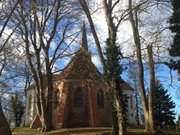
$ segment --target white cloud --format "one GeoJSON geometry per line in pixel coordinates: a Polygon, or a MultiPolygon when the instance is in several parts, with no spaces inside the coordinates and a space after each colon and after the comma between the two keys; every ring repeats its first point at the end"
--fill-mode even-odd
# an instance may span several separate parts
{"type": "Polygon", "coordinates": [[[99,70],[100,69],[102,68],[102,63],[101,65],[100,58],[97,56],[99,55],[92,55],[92,58],[91,56],[92,61],[96,66],[99,70]]]}

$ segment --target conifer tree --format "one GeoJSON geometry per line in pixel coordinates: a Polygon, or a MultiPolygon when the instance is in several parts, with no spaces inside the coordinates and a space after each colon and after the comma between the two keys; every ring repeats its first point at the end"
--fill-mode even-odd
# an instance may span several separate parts
{"type": "Polygon", "coordinates": [[[172,127],[171,128],[175,126],[174,120],[175,118],[175,111],[174,113],[175,104],[172,100],[170,95],[169,95],[167,90],[163,88],[163,86],[159,83],[157,83],[156,86],[155,94],[157,98],[156,98],[154,106],[155,120],[155,122],[156,126],[160,128],[160,129],[164,128],[168,128],[172,127]]]}
{"type": "MultiPolygon", "coordinates": [[[[173,0],[171,1],[173,9],[173,13],[170,19],[170,29],[175,35],[174,34],[173,44],[172,44],[170,49],[169,50],[170,55],[173,57],[180,57],[180,0],[173,0]]],[[[169,63],[170,67],[170,68],[175,69],[180,73],[180,58],[175,59],[171,60],[170,65],[169,63]]]]}

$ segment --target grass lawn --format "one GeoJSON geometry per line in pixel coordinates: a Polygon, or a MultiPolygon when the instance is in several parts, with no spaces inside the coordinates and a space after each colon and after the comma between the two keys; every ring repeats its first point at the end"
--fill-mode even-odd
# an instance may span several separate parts
{"type": "MultiPolygon", "coordinates": [[[[12,130],[13,131],[13,135],[111,135],[111,128],[75,128],[55,130],[47,133],[41,133],[37,130],[28,128],[17,128],[12,130]]],[[[128,131],[128,135],[150,135],[147,133],[143,131],[145,130],[141,129],[129,129],[128,131]]],[[[168,131],[162,131],[162,133],[157,133],[157,135],[180,135],[180,132],[168,131]]]]}
{"type": "Polygon", "coordinates": [[[111,128],[75,128],[63,129],[51,131],[47,133],[39,133],[41,132],[35,129],[25,128],[16,128],[11,131],[13,131],[13,135],[100,135],[104,134],[107,135],[111,132],[111,128]]]}

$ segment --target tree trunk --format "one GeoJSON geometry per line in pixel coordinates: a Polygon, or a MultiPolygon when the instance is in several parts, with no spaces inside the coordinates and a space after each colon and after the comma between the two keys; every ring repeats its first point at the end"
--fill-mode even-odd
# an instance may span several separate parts
{"type": "MultiPolygon", "coordinates": [[[[50,65],[48,53],[48,49],[45,47],[43,47],[43,51],[45,52],[46,56],[45,60],[46,70],[46,78],[45,82],[43,82],[43,84],[47,84],[47,89],[44,89],[43,86],[41,86],[43,90],[41,92],[42,95],[41,99],[42,103],[41,101],[41,107],[42,115],[41,113],[42,127],[42,131],[45,132],[52,130],[53,128],[52,116],[53,110],[53,90],[52,75],[50,65]],[[47,98],[45,99],[46,96],[44,95],[47,95],[47,98]],[[47,92],[46,94],[44,93],[47,92]]],[[[41,80],[43,81],[43,79],[41,80]]]]}
{"type": "Polygon", "coordinates": [[[42,127],[41,131],[43,132],[47,132],[49,130],[48,125],[47,115],[46,104],[45,106],[46,100],[44,98],[44,93],[45,89],[41,90],[43,91],[41,94],[43,93],[43,97],[42,94],[40,99],[41,103],[41,121],[42,127]]]}
{"type": "Polygon", "coordinates": [[[42,128],[42,132],[47,132],[49,130],[47,116],[48,115],[47,112],[47,108],[45,96],[46,89],[42,86],[41,87],[40,94],[40,98],[41,112],[41,120],[42,128]]]}
{"type": "Polygon", "coordinates": [[[123,109],[122,105],[123,107],[123,104],[120,98],[119,99],[116,93],[115,97],[116,96],[114,100],[115,100],[115,105],[117,113],[117,115],[116,113],[117,117],[116,115],[118,123],[117,130],[115,130],[119,133],[115,134],[113,135],[127,135],[127,133],[126,126],[124,121],[125,121],[124,115],[125,111],[124,113],[122,109],[123,109]]]}
{"type": "Polygon", "coordinates": [[[133,10],[132,5],[132,0],[129,0],[129,11],[130,9],[129,15],[130,21],[132,28],[133,32],[134,40],[136,47],[136,52],[138,67],[139,72],[139,76],[138,76],[140,88],[139,89],[142,103],[143,107],[145,122],[145,130],[148,131],[149,131],[150,127],[149,129],[149,114],[148,105],[148,101],[146,97],[144,82],[144,69],[142,60],[141,49],[141,43],[139,34],[138,25],[138,20],[136,11],[133,11],[136,13],[133,13],[132,8],[133,10]]]}
{"type": "Polygon", "coordinates": [[[144,107],[143,106],[144,116],[144,123],[145,131],[148,132],[149,132],[150,128],[149,127],[149,111],[145,111],[144,107]]]}
{"type": "Polygon", "coordinates": [[[136,110],[136,120],[137,126],[140,126],[140,122],[139,119],[140,121],[139,117],[140,119],[139,112],[139,106],[138,97],[138,93],[137,89],[138,89],[137,85],[137,81],[135,80],[134,79],[135,87],[135,96],[136,110]]]}
{"type": "Polygon", "coordinates": [[[118,79],[116,82],[116,97],[117,95],[116,102],[116,107],[119,107],[117,108],[118,110],[118,114],[117,114],[119,125],[118,124],[119,128],[119,135],[127,135],[127,130],[126,123],[127,125],[126,120],[126,114],[125,110],[126,112],[126,107],[124,102],[125,102],[121,88],[121,84],[119,78],[118,79]]]}
{"type": "Polygon", "coordinates": [[[52,116],[53,114],[53,101],[52,103],[53,99],[53,86],[52,79],[52,75],[49,62],[49,59],[46,59],[46,66],[47,82],[48,86],[47,87],[47,104],[46,108],[47,106],[46,110],[47,109],[46,113],[48,114],[46,114],[47,124],[46,122],[47,126],[47,130],[52,130],[53,128],[52,116]]]}
{"type": "Polygon", "coordinates": [[[112,113],[112,118],[113,122],[112,129],[112,135],[127,135],[126,122],[126,117],[125,113],[126,113],[123,109],[125,108],[124,105],[122,93],[121,91],[119,77],[118,79],[114,79],[117,81],[112,81],[111,85],[113,97],[112,110],[113,110],[112,113]]]}
{"type": "Polygon", "coordinates": [[[26,8],[22,2],[20,6],[21,12],[20,17],[22,21],[22,23],[21,23],[23,27],[22,29],[20,28],[25,37],[25,43],[26,53],[28,61],[29,66],[31,71],[37,88],[36,90],[37,106],[36,104],[38,114],[41,116],[42,131],[48,131],[53,129],[52,120],[52,112],[53,108],[52,107],[53,85],[52,81],[51,66],[54,64],[50,63],[55,60],[56,55],[59,49],[60,45],[62,45],[66,34],[65,33],[67,29],[65,29],[64,28],[63,34],[63,38],[59,43],[57,47],[54,52],[53,57],[50,58],[49,55],[51,44],[56,37],[56,33],[58,33],[59,27],[59,23],[62,19],[62,15],[66,15],[66,13],[62,12],[62,13],[59,11],[63,10],[64,12],[64,8],[61,1],[59,0],[55,0],[52,5],[48,5],[50,3],[47,1],[42,5],[47,5],[47,7],[42,10],[39,10],[37,2],[37,0],[32,0],[31,7],[32,13],[29,17],[29,22],[26,21],[27,13],[23,10],[26,8]],[[46,33],[46,26],[49,25],[49,21],[52,21],[52,29],[47,32],[49,32],[49,36],[47,39],[45,35],[46,33]],[[42,17],[47,18],[43,20],[38,18],[39,14],[37,13],[41,13],[42,17]],[[32,55],[30,49],[32,45],[33,52],[32,55]],[[43,66],[45,62],[45,72],[43,66]],[[52,8],[48,8],[48,6],[53,6],[52,8]],[[41,54],[43,54],[44,58],[41,57],[41,54]]]}
{"type": "Polygon", "coordinates": [[[152,47],[150,44],[147,48],[148,55],[149,67],[150,83],[149,97],[148,95],[149,99],[149,121],[150,131],[154,134],[156,131],[155,124],[154,119],[155,121],[154,116],[154,110],[153,112],[154,108],[153,110],[154,103],[153,100],[155,99],[154,95],[155,97],[155,91],[154,93],[155,89],[155,84],[156,86],[155,78],[155,74],[154,65],[153,56],[152,47]]]}
{"type": "Polygon", "coordinates": [[[9,125],[4,115],[2,108],[1,101],[0,104],[0,134],[3,135],[12,135],[11,132],[9,125]]]}
{"type": "MultiPolygon", "coordinates": [[[[117,135],[119,130],[118,123],[117,113],[116,109],[113,104],[115,103],[113,99],[112,108],[112,135],[117,135]]],[[[114,94],[113,95],[114,97],[114,94]]]]}

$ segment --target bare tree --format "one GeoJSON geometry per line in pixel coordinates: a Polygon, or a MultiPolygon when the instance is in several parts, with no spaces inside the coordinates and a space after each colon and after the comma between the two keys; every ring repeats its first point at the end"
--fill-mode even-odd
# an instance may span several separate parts
{"type": "Polygon", "coordinates": [[[135,12],[133,15],[132,0],[129,0],[130,18],[131,23],[134,37],[134,41],[136,46],[136,53],[138,65],[139,73],[139,77],[138,77],[139,79],[140,89],[139,89],[141,94],[141,98],[143,106],[145,119],[145,128],[148,132],[149,128],[149,123],[147,122],[149,122],[148,118],[149,120],[148,105],[146,97],[144,82],[144,68],[142,60],[141,47],[140,37],[138,27],[137,12],[133,11],[135,12]]]}
{"type": "Polygon", "coordinates": [[[145,120],[145,127],[146,131],[150,131],[151,133],[155,133],[155,128],[153,114],[153,91],[155,87],[155,78],[154,63],[152,53],[152,47],[150,46],[148,46],[148,56],[149,60],[150,76],[150,85],[149,96],[146,96],[146,93],[144,81],[144,69],[142,57],[141,47],[141,43],[139,31],[138,17],[137,12],[138,9],[132,7],[132,0],[129,0],[129,8],[130,12],[129,16],[133,32],[134,40],[136,48],[136,55],[138,66],[139,71],[139,75],[138,77],[140,86],[139,91],[140,91],[141,99],[143,107],[145,120]]]}
{"type": "Polygon", "coordinates": [[[67,36],[67,32],[72,25],[74,20],[70,14],[72,9],[68,1],[63,1],[55,0],[51,1],[49,0],[45,0],[40,2],[36,0],[34,0],[31,2],[26,1],[19,3],[18,8],[13,16],[14,17],[12,21],[15,23],[19,23],[20,25],[18,28],[19,32],[21,33],[24,44],[25,52],[28,63],[29,68],[33,77],[34,82],[36,87],[36,98],[37,102],[36,106],[37,110],[37,116],[40,116],[41,118],[42,131],[48,131],[53,129],[52,120],[53,88],[53,84],[52,80],[53,74],[53,67],[57,60],[58,59],[62,58],[67,55],[67,50],[74,40],[73,38],[69,44],[66,40],[74,37],[73,36],[77,34],[75,33],[67,36]]]}
{"type": "Polygon", "coordinates": [[[153,132],[154,133],[156,129],[155,124],[154,113],[155,115],[154,111],[153,106],[154,108],[154,102],[153,102],[156,97],[155,96],[155,91],[154,93],[156,85],[155,74],[154,64],[153,55],[152,47],[150,44],[147,48],[148,56],[149,69],[150,81],[150,86],[149,95],[148,99],[149,97],[148,103],[149,101],[149,120],[151,132],[153,132]]]}
{"type": "MultiPolygon", "coordinates": [[[[0,58],[2,58],[0,64],[0,76],[1,76],[4,69],[7,64],[6,61],[6,56],[4,50],[5,47],[11,37],[15,31],[15,30],[11,32],[11,34],[4,38],[3,35],[5,31],[5,30],[8,26],[10,18],[11,18],[14,11],[17,7],[17,6],[20,1],[21,0],[17,0],[10,11],[7,7],[6,10],[9,11],[5,16],[3,13],[4,12],[1,12],[0,19],[4,20],[6,20],[1,22],[3,22],[1,26],[2,26],[1,30],[0,31],[0,40],[2,41],[0,45],[0,58]]],[[[3,113],[3,111],[1,103],[3,101],[0,101],[0,134],[2,134],[11,135],[11,131],[7,121],[3,113]]],[[[1,10],[3,10],[2,8],[4,8],[3,5],[4,7],[7,1],[1,1],[0,3],[1,5],[1,10]]]]}

